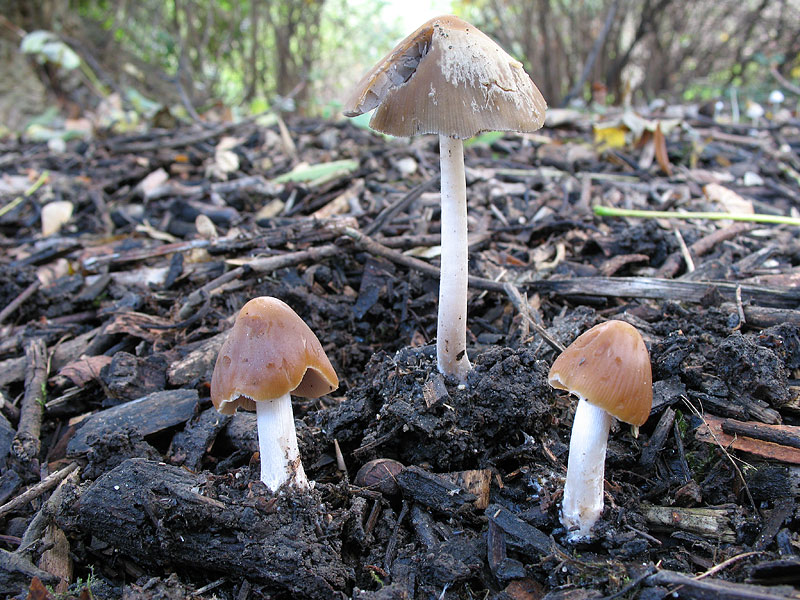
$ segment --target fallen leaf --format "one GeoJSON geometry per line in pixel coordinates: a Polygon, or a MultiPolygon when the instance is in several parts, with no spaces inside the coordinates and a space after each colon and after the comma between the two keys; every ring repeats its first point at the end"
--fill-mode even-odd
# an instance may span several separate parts
{"type": "Polygon", "coordinates": [[[751,202],[747,200],[735,192],[721,185],[715,183],[711,183],[704,186],[703,190],[706,197],[709,201],[720,203],[726,212],[742,214],[753,214],[754,210],[751,202]]]}
{"type": "Polygon", "coordinates": [[[162,168],[160,168],[150,173],[139,182],[135,189],[136,192],[141,195],[144,200],[149,200],[153,192],[167,182],[169,178],[168,173],[162,168]]]}
{"type": "Polygon", "coordinates": [[[616,148],[625,147],[627,130],[625,127],[617,126],[608,126],[604,127],[599,125],[594,127],[594,141],[601,149],[616,148]]]}
{"type": "Polygon", "coordinates": [[[56,233],[71,219],[73,213],[74,207],[72,203],[68,201],[55,201],[44,205],[41,213],[42,235],[46,237],[56,233]]]}
{"type": "Polygon", "coordinates": [[[27,597],[27,600],[50,600],[52,597],[47,589],[38,577],[34,576],[31,581],[27,597]]]}
{"type": "Polygon", "coordinates": [[[669,159],[666,144],[666,140],[661,128],[660,124],[658,124],[654,132],[655,156],[658,163],[661,168],[667,176],[672,176],[672,168],[669,159]]]}
{"type": "Polygon", "coordinates": [[[112,361],[112,356],[98,355],[84,358],[69,363],[60,369],[59,374],[68,378],[78,387],[82,387],[91,381],[99,377],[100,370],[112,361]]]}

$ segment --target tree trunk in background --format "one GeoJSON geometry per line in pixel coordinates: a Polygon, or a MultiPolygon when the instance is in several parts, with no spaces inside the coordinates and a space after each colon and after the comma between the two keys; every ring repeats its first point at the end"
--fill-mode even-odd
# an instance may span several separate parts
{"type": "Polygon", "coordinates": [[[55,0],[7,0],[0,11],[10,22],[28,32],[39,29],[52,30],[58,6],[55,0]]]}
{"type": "Polygon", "coordinates": [[[269,6],[265,12],[265,17],[270,29],[274,45],[273,53],[274,75],[274,94],[284,98],[292,97],[299,113],[304,113],[309,96],[310,72],[319,54],[320,24],[324,0],[287,0],[281,3],[269,6]]]}
{"type": "Polygon", "coordinates": [[[693,2],[677,2],[673,0],[602,0],[596,3],[585,0],[539,0],[522,3],[512,0],[471,0],[467,17],[524,63],[552,107],[569,89],[572,95],[581,97],[586,83],[603,83],[619,102],[629,78],[625,72],[634,65],[642,80],[636,90],[640,102],[661,94],[679,94],[697,82],[705,82],[705,88],[724,88],[728,85],[747,85],[747,79],[760,81],[763,87],[777,85],[761,70],[743,68],[757,58],[771,61],[785,77],[800,61],[800,15],[793,0],[758,0],[752,3],[735,0],[697,0],[693,2]],[[580,71],[594,51],[593,44],[602,38],[605,30],[606,35],[588,75],[580,71]],[[727,85],[723,79],[711,75],[730,75],[727,85]]]}

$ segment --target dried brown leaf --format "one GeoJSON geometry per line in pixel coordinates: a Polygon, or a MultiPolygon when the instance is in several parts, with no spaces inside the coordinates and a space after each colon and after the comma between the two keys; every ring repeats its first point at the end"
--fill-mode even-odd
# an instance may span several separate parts
{"type": "Polygon", "coordinates": [[[665,137],[661,129],[661,125],[659,123],[655,129],[654,134],[655,156],[658,163],[664,173],[668,176],[672,176],[672,169],[667,150],[665,137]]]}

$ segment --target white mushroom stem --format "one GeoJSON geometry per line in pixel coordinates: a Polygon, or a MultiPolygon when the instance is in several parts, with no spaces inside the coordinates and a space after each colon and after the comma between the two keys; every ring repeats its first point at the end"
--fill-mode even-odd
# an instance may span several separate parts
{"type": "Polygon", "coordinates": [[[440,373],[454,376],[462,382],[472,367],[466,354],[466,323],[467,309],[468,261],[466,183],[462,140],[440,134],[441,196],[441,264],[437,335],[437,362],[440,373]]]}
{"type": "Polygon", "coordinates": [[[258,436],[261,466],[261,480],[273,493],[287,481],[299,488],[308,488],[308,482],[300,459],[290,396],[287,394],[275,400],[256,402],[258,436]]]}
{"type": "Polygon", "coordinates": [[[588,537],[591,529],[602,513],[604,502],[603,498],[604,486],[604,466],[609,429],[613,418],[609,413],[581,398],[577,406],[571,435],[566,483],[564,489],[561,517],[561,522],[568,530],[577,529],[569,534],[569,539],[576,540],[588,537]]]}

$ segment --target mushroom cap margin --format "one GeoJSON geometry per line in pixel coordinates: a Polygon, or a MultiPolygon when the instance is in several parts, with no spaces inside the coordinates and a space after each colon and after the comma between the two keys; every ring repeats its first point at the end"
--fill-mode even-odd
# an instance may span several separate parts
{"type": "Polygon", "coordinates": [[[549,373],[549,384],[555,388],[568,391],[603,409],[622,421],[639,426],[646,422],[652,406],[652,372],[649,354],[639,331],[625,321],[611,320],[595,326],[580,335],[554,362],[549,373]]]}
{"type": "Polygon", "coordinates": [[[238,314],[233,327],[219,352],[211,380],[211,398],[215,408],[224,414],[232,414],[238,407],[253,411],[256,402],[273,400],[290,393],[301,397],[315,398],[334,391],[338,386],[338,378],[318,339],[305,322],[284,302],[276,298],[263,296],[248,301],[238,314]]]}

